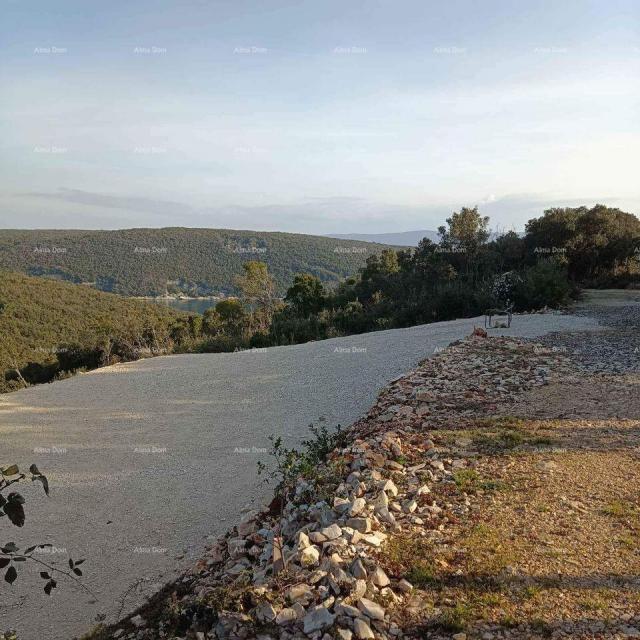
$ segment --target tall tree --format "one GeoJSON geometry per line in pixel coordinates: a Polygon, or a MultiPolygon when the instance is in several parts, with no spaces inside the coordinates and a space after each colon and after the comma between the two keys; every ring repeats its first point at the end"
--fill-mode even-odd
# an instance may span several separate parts
{"type": "Polygon", "coordinates": [[[440,239],[440,247],[451,254],[451,263],[459,264],[467,277],[475,284],[479,270],[479,254],[482,248],[487,242],[490,236],[488,228],[489,216],[480,216],[477,205],[472,208],[464,207],[458,212],[454,212],[451,217],[446,220],[447,226],[439,226],[438,231],[440,239]]]}
{"type": "Polygon", "coordinates": [[[251,308],[251,322],[253,331],[265,332],[268,328],[272,318],[276,300],[274,280],[269,273],[267,266],[264,262],[256,261],[248,261],[243,264],[243,274],[236,277],[235,283],[242,293],[243,298],[251,308]]]}

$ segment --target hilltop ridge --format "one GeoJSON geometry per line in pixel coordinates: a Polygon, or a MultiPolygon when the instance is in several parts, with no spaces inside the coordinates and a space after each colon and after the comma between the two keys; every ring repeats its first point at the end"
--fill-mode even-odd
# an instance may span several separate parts
{"type": "Polygon", "coordinates": [[[310,273],[329,283],[354,275],[370,255],[383,251],[385,245],[301,234],[239,230],[173,227],[112,230],[0,230],[0,268],[38,276],[45,276],[88,285],[100,290],[130,296],[158,296],[170,293],[196,296],[234,293],[233,277],[241,271],[242,263],[253,259],[265,262],[274,278],[279,293],[283,294],[297,272],[310,273]]]}

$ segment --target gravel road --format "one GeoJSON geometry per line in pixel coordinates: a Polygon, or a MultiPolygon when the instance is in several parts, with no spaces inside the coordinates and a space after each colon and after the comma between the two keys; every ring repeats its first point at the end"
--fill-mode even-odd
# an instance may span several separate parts
{"type": "MultiPolygon", "coordinates": [[[[3,542],[13,539],[23,546],[47,542],[54,548],[41,558],[63,568],[68,554],[86,559],[84,583],[99,596],[97,602],[63,577],[51,598],[43,594],[37,568],[21,565],[19,579],[10,587],[3,581],[0,629],[18,628],[21,640],[65,640],[89,630],[98,614],[111,620],[122,607],[128,611],[200,554],[208,536],[217,536],[236,522],[244,511],[262,502],[271,490],[257,482],[256,462],[268,462],[268,434],[282,435],[292,444],[306,437],[308,424],[323,416],[329,425],[349,424],[369,408],[381,388],[435,350],[469,334],[474,326],[484,326],[478,317],[254,352],[169,356],[104,368],[66,380],[0,396],[0,430],[4,463],[35,464],[51,478],[51,498],[43,497],[40,486],[25,486],[27,521],[22,530],[4,528],[3,542]],[[126,591],[142,577],[143,581],[121,601],[126,591]]],[[[512,329],[491,331],[497,335],[532,337],[550,332],[596,328],[597,322],[591,318],[549,314],[514,317],[512,329]]]]}

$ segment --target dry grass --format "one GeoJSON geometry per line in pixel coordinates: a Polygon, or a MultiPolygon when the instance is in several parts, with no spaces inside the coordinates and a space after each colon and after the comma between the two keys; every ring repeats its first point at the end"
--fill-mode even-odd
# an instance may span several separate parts
{"type": "MultiPolygon", "coordinates": [[[[432,543],[417,546],[413,553],[402,547],[391,552],[404,577],[417,577],[427,603],[420,627],[427,635],[433,629],[450,632],[475,629],[481,623],[512,630],[512,638],[544,637],[574,621],[574,637],[600,637],[588,631],[600,623],[611,626],[625,623],[620,614],[640,615],[640,454],[639,421],[604,417],[599,402],[596,415],[587,419],[539,419],[503,417],[482,421],[461,431],[435,432],[436,441],[455,450],[458,457],[471,447],[482,454],[473,467],[456,472],[452,478],[459,491],[472,495],[477,516],[465,518],[447,528],[444,547],[449,552],[439,554],[432,543]],[[490,482],[509,491],[487,491],[490,482]],[[554,450],[545,449],[551,442],[554,450]]],[[[528,400],[534,413],[541,404],[547,409],[545,394],[558,394],[558,389],[537,390],[528,400]]]]}

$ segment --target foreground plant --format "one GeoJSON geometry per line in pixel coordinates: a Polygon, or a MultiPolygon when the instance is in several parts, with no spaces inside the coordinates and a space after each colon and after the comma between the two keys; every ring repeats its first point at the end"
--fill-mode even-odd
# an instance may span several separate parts
{"type": "MultiPolygon", "coordinates": [[[[33,545],[22,550],[11,540],[0,547],[0,569],[6,569],[3,580],[11,585],[18,577],[17,567],[22,563],[30,561],[44,567],[47,571],[40,571],[40,576],[44,581],[44,591],[48,596],[57,586],[57,582],[51,574],[62,574],[73,580],[88,593],[95,597],[94,593],[77,579],[83,575],[79,566],[85,563],[84,559],[75,560],[68,558],[69,571],[61,569],[50,564],[35,556],[36,552],[51,548],[51,544],[46,543],[33,545]]],[[[49,485],[47,477],[41,473],[36,465],[32,464],[29,468],[30,479],[26,473],[20,472],[19,467],[14,464],[4,469],[0,468],[0,517],[7,517],[11,524],[17,527],[21,527],[25,524],[24,498],[19,492],[11,491],[6,496],[2,494],[11,486],[28,480],[42,483],[45,494],[49,497],[49,485]]]]}
{"type": "MultiPolygon", "coordinates": [[[[346,441],[346,435],[339,424],[335,430],[331,431],[324,424],[317,428],[312,423],[309,427],[313,437],[307,440],[302,441],[302,449],[288,448],[284,446],[281,437],[272,434],[269,438],[271,445],[270,452],[275,462],[273,468],[258,461],[258,475],[266,476],[265,481],[276,481],[275,496],[272,506],[279,512],[280,523],[279,528],[281,534],[286,506],[294,492],[297,481],[300,477],[309,478],[315,476],[319,465],[325,461],[330,453],[335,449],[343,446],[346,441]]],[[[287,567],[282,553],[283,545],[282,535],[278,535],[273,543],[278,549],[282,558],[282,568],[287,567]]]]}

